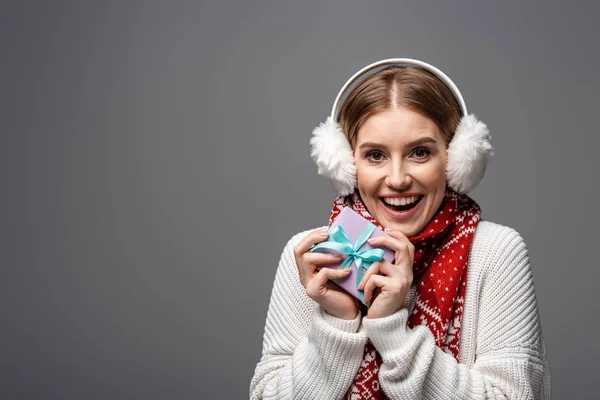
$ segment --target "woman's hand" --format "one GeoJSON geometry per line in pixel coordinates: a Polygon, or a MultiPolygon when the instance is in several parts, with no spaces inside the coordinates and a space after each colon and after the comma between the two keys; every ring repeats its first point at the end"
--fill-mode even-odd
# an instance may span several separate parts
{"type": "Polygon", "coordinates": [[[316,302],[330,314],[338,318],[350,320],[356,318],[358,311],[358,307],[357,300],[342,289],[337,286],[328,280],[348,276],[350,268],[341,269],[341,270],[325,267],[316,272],[317,266],[341,261],[342,257],[336,255],[313,252],[315,253],[308,252],[312,245],[325,241],[329,235],[326,228],[311,232],[293,249],[301,283],[305,287],[307,295],[316,302]]]}
{"type": "Polygon", "coordinates": [[[398,231],[385,230],[391,236],[385,236],[369,239],[368,243],[375,247],[384,246],[396,252],[394,264],[384,259],[371,265],[357,288],[364,291],[365,302],[371,300],[375,291],[374,299],[369,307],[367,316],[371,319],[386,317],[403,308],[406,297],[413,281],[413,274],[414,246],[405,235],[398,231]],[[380,271],[385,275],[379,275],[380,271]]]}

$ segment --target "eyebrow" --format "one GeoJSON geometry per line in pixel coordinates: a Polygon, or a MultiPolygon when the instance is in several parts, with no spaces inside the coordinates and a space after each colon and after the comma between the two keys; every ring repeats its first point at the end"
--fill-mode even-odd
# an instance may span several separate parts
{"type": "MultiPolygon", "coordinates": [[[[417,139],[406,144],[406,147],[412,147],[423,144],[428,143],[432,143],[436,144],[437,142],[434,138],[428,137],[424,137],[417,139]]],[[[365,142],[359,146],[359,149],[368,148],[387,148],[384,144],[372,142],[365,142]]]]}

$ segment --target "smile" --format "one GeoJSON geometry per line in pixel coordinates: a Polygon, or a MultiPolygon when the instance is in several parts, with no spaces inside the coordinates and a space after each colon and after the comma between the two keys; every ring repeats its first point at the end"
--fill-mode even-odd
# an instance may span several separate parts
{"type": "Polygon", "coordinates": [[[382,197],[380,198],[387,209],[397,213],[403,213],[412,209],[416,207],[424,197],[423,195],[413,195],[415,196],[401,197],[402,198],[394,197],[382,197]]]}

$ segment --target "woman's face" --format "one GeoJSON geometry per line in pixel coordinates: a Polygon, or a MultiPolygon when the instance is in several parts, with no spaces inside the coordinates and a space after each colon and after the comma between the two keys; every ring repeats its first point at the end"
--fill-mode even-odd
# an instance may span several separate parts
{"type": "Polygon", "coordinates": [[[373,217],[386,228],[400,231],[408,237],[414,236],[423,230],[441,204],[445,193],[446,181],[445,173],[447,156],[446,144],[438,127],[432,120],[419,113],[403,107],[383,111],[370,116],[359,129],[354,148],[354,160],[357,172],[357,183],[359,192],[366,207],[373,217]]]}

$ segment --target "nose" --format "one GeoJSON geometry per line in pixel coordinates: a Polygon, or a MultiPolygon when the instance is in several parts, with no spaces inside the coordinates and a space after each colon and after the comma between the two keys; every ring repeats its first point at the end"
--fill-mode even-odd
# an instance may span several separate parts
{"type": "Polygon", "coordinates": [[[405,165],[403,165],[399,162],[393,162],[389,164],[386,179],[386,184],[391,188],[398,190],[405,190],[409,189],[412,183],[412,177],[410,173],[407,169],[405,165]]]}

